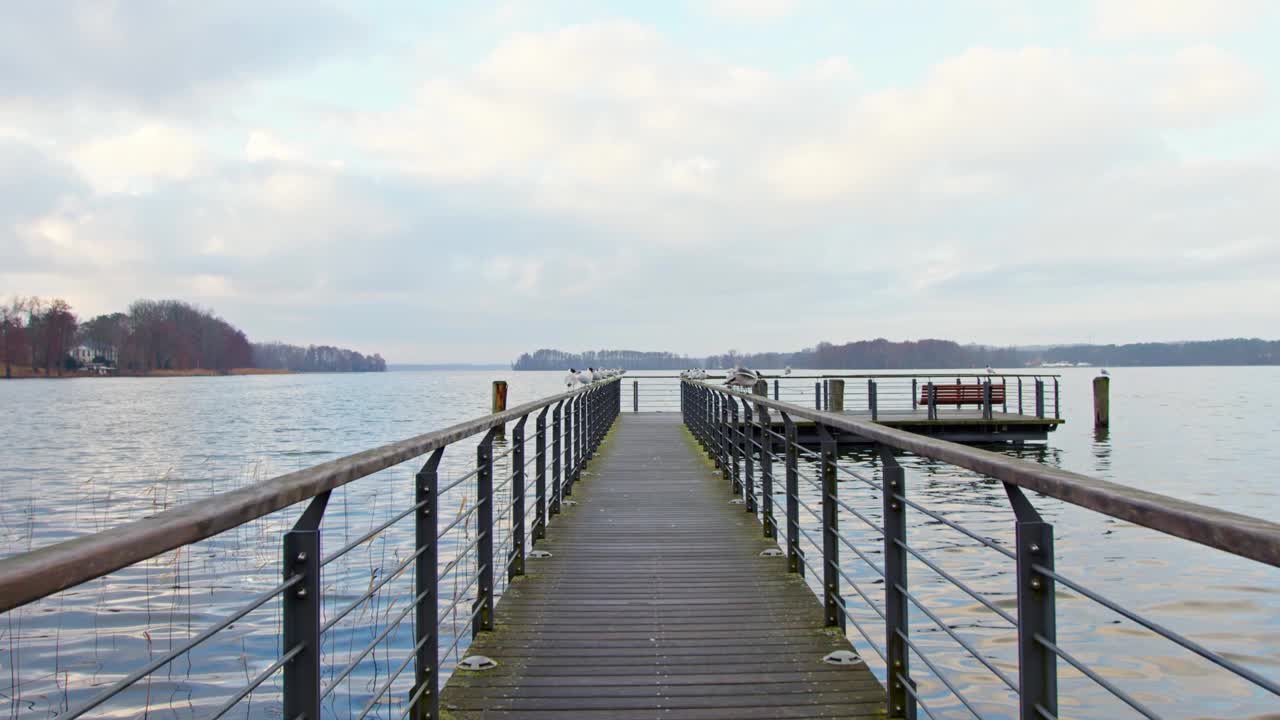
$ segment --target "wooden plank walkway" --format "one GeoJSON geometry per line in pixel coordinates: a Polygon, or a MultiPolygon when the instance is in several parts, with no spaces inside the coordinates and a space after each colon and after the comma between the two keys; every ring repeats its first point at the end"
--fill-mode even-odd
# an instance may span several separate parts
{"type": "Polygon", "coordinates": [[[553,552],[553,558],[528,560],[528,575],[514,583],[496,608],[496,631],[479,636],[469,652],[495,658],[499,667],[482,672],[455,671],[441,696],[443,718],[614,720],[689,720],[769,718],[883,718],[884,691],[865,664],[841,667],[821,663],[824,654],[851,646],[843,637],[823,629],[820,602],[797,576],[786,573],[786,559],[758,556],[774,543],[763,538],[759,523],[739,505],[728,504],[732,494],[675,414],[623,414],[574,491],[578,505],[566,510],[536,547],[553,552]]]}

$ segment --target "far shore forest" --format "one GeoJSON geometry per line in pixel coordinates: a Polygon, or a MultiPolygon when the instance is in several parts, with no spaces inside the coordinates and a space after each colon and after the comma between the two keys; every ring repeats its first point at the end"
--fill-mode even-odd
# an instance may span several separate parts
{"type": "Polygon", "coordinates": [[[127,312],[106,314],[81,321],[66,300],[23,296],[0,305],[0,362],[3,366],[3,377],[62,377],[80,375],[140,375],[147,376],[257,374],[295,372],[385,372],[386,361],[378,354],[366,355],[353,350],[323,345],[303,347],[279,342],[252,343],[242,331],[209,310],[178,300],[138,300],[130,305],[127,312]]]}
{"type": "Polygon", "coordinates": [[[834,344],[826,342],[795,352],[740,353],[734,349],[719,355],[693,356],[664,352],[606,350],[572,353],[549,348],[522,354],[512,366],[514,370],[562,370],[570,368],[614,367],[632,370],[681,370],[693,368],[715,369],[741,366],[753,368],[844,369],[887,370],[914,369],[1020,368],[1063,363],[1111,366],[1280,365],[1280,342],[1246,338],[1170,343],[1138,343],[1115,345],[1067,345],[1033,348],[966,345],[938,339],[898,342],[880,339],[834,344]]]}

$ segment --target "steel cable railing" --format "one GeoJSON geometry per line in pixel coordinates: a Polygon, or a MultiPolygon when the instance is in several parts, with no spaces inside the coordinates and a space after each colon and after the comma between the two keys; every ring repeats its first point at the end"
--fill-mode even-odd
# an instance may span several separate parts
{"type": "MultiPolygon", "coordinates": [[[[785,490],[765,493],[786,500],[784,545],[792,572],[808,572],[820,582],[814,589],[827,608],[826,624],[843,628],[847,620],[885,663],[887,682],[886,706],[891,717],[914,717],[917,709],[934,718],[938,710],[923,704],[909,660],[917,657],[932,680],[976,718],[985,716],[970,694],[978,681],[967,672],[960,682],[911,637],[912,615],[918,614],[993,676],[996,686],[1010,692],[1021,718],[1058,716],[1056,659],[1060,659],[1117,700],[1144,717],[1160,717],[1154,709],[1063,648],[1056,637],[1055,586],[1061,585],[1280,699],[1280,684],[1064,576],[1054,568],[1053,532],[1024,494],[1024,489],[1273,566],[1280,566],[1280,525],[1185,502],[899,430],[840,414],[794,405],[768,396],[767,383],[751,394],[706,383],[685,380],[680,404],[685,422],[737,496],[750,495],[756,480],[775,482],[778,459],[784,457],[785,490]],[[895,456],[903,451],[1001,480],[1012,508],[1017,541],[1009,547],[909,498],[905,471],[895,456]],[[954,531],[1013,562],[1018,610],[1016,615],[907,541],[907,511],[954,531]],[[1017,631],[1018,674],[1007,673],[907,584],[907,560],[917,562],[1017,631]],[[881,482],[840,464],[837,440],[843,433],[879,445],[881,482]],[[840,514],[856,517],[877,533],[885,562],[877,565],[838,524],[840,514]],[[841,562],[839,547],[847,548],[882,578],[883,610],[841,562]],[[878,492],[880,523],[838,492],[837,476],[849,476],[878,492]],[[862,620],[844,605],[842,594],[848,587],[884,621],[884,645],[876,642],[862,620]],[[799,443],[795,420],[812,422],[811,448],[799,443]],[[810,488],[822,503],[814,509],[799,489],[810,488]],[[800,458],[817,468],[817,478],[800,471],[800,458]],[[799,520],[811,517],[818,529],[810,531],[799,520]],[[774,418],[780,416],[784,432],[775,431],[774,418]],[[816,550],[822,561],[815,564],[807,555],[816,550]]],[[[988,406],[1034,401],[1036,414],[1057,416],[1057,379],[1052,376],[1032,376],[1024,392],[1023,376],[1009,376],[980,384],[988,406]],[[989,394],[999,386],[999,402],[989,394]]],[[[815,385],[816,406],[826,407],[841,384],[820,382],[815,385]]],[[[867,397],[874,413],[877,398],[901,397],[901,393],[877,393],[876,380],[870,380],[867,397]]],[[[912,401],[920,391],[936,406],[936,391],[930,383],[912,388],[912,401]]],[[[774,518],[765,516],[766,537],[774,518]]],[[[839,407],[848,393],[837,393],[839,407]]]]}
{"type": "Polygon", "coordinates": [[[492,628],[494,603],[510,577],[523,573],[525,552],[546,533],[621,408],[621,382],[615,378],[403,441],[302,470],[99,533],[0,560],[0,613],[278,512],[306,499],[310,502],[283,538],[284,579],[201,631],[64,712],[58,718],[77,718],[95,709],[120,714],[105,707],[122,692],[196,648],[276,598],[281,598],[281,651],[240,685],[212,698],[210,718],[225,717],[275,676],[280,678],[280,713],[287,718],[319,718],[321,702],[329,702],[367,665],[377,673],[384,662],[390,671],[355,717],[366,717],[379,703],[395,705],[388,694],[413,665],[413,692],[407,693],[402,717],[437,718],[442,661],[480,632],[492,628]],[[412,501],[324,557],[320,553],[321,522],[332,490],[422,456],[429,456],[415,477],[412,501]],[[326,616],[321,572],[332,572],[359,547],[405,535],[397,527],[412,517],[414,525],[411,552],[399,556],[392,567],[372,569],[368,588],[326,616]],[[322,682],[334,630],[362,607],[412,581],[409,603],[394,610],[394,597],[365,623],[371,638],[349,652],[341,667],[333,667],[322,682]],[[448,447],[478,436],[474,467],[445,483],[439,480],[441,458],[448,447]],[[465,489],[456,518],[440,519],[441,497],[465,489]],[[515,422],[512,445],[496,455],[493,448],[497,430],[515,422]],[[389,639],[410,631],[405,619],[413,615],[413,643],[407,650],[392,650],[389,639]],[[452,642],[440,642],[441,630],[452,615],[452,642]],[[468,600],[475,605],[461,618],[453,611],[468,600]],[[453,592],[442,596],[444,580],[455,577],[453,592]],[[471,633],[457,631],[458,620],[471,624],[471,633]],[[530,417],[535,430],[527,436],[523,430],[530,417]],[[504,477],[494,483],[495,467],[502,468],[504,477]],[[495,579],[499,566],[508,571],[495,579]]]}

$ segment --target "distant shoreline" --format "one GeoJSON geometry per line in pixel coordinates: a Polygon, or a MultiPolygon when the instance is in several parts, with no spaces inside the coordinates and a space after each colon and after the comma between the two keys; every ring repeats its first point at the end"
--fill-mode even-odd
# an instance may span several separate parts
{"type": "Polygon", "coordinates": [[[26,367],[21,368],[13,367],[11,378],[6,378],[0,368],[0,380],[9,379],[36,379],[53,380],[75,378],[98,378],[121,377],[147,378],[184,377],[201,377],[296,374],[294,370],[272,368],[234,368],[224,371],[205,369],[134,371],[123,371],[104,374],[88,371],[65,371],[60,375],[55,372],[47,375],[42,371],[33,373],[31,369],[26,367]]]}

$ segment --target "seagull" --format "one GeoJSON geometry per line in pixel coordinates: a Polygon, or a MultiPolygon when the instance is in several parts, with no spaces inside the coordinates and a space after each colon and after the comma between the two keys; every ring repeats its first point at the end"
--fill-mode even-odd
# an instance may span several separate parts
{"type": "Polygon", "coordinates": [[[725,385],[749,388],[753,388],[760,378],[759,373],[742,367],[735,367],[725,385]]]}
{"type": "Polygon", "coordinates": [[[1101,376],[1109,376],[1109,372],[1105,368],[1100,371],[1101,376]]]}
{"type": "Polygon", "coordinates": [[[995,372],[992,368],[989,364],[986,368],[986,374],[991,375],[995,374],[995,372]]]}
{"type": "Polygon", "coordinates": [[[592,381],[591,375],[586,371],[580,371],[576,376],[578,383],[585,386],[591,383],[592,381]]]}
{"type": "Polygon", "coordinates": [[[784,370],[784,375],[789,375],[792,373],[792,369],[790,366],[786,366],[784,370]]]}
{"type": "Polygon", "coordinates": [[[567,375],[565,376],[564,381],[567,387],[572,388],[577,382],[577,372],[574,368],[570,368],[567,375]]]}

